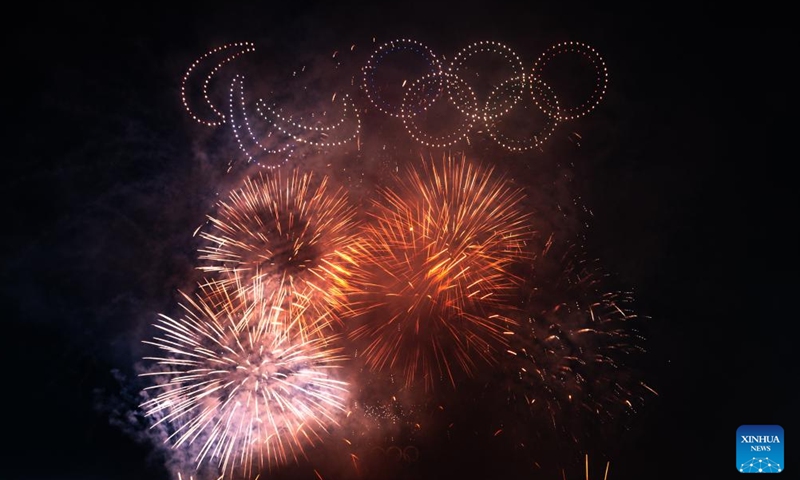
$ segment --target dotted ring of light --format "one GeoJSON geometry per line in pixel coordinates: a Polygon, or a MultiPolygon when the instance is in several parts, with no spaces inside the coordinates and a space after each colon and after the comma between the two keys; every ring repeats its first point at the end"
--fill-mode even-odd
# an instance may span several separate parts
{"type": "MultiPolygon", "coordinates": [[[[379,111],[396,118],[409,118],[421,112],[405,112],[402,104],[393,108],[381,98],[380,94],[374,86],[374,76],[380,64],[387,55],[400,51],[411,51],[428,60],[430,68],[430,75],[441,73],[442,69],[439,60],[430,48],[419,42],[409,39],[400,39],[384,43],[376,49],[363,68],[363,80],[362,87],[368,99],[379,111]]],[[[444,86],[440,85],[435,98],[441,95],[444,86]]]]}
{"type": "MultiPolygon", "coordinates": [[[[467,136],[473,127],[471,115],[463,115],[464,121],[458,130],[449,135],[437,138],[431,137],[422,133],[412,117],[403,118],[403,122],[410,135],[417,141],[428,147],[437,148],[445,148],[453,145],[467,136]]],[[[424,76],[417,80],[408,88],[404,97],[403,106],[404,109],[410,98],[419,87],[430,79],[439,80],[437,77],[444,77],[446,88],[450,89],[454,79],[458,81],[463,82],[459,77],[449,73],[441,72],[443,73],[429,74],[424,76]]],[[[473,97],[473,102],[477,106],[477,98],[473,97]]]]}
{"type": "MultiPolygon", "coordinates": [[[[541,130],[538,135],[534,135],[532,139],[519,140],[506,137],[499,132],[496,127],[495,121],[487,121],[485,125],[487,133],[500,146],[508,150],[518,152],[525,151],[539,147],[551,136],[559,122],[558,116],[554,116],[547,115],[548,122],[541,130]]],[[[538,106],[537,99],[550,95],[549,102],[555,106],[555,112],[559,112],[558,105],[558,99],[546,83],[539,79],[536,79],[527,83],[523,88],[523,93],[529,92],[532,102],[531,107],[538,106]],[[535,94],[539,91],[539,95],[535,94]]],[[[490,93],[487,99],[487,109],[489,109],[496,92],[505,87],[508,83],[513,82],[522,83],[519,78],[511,78],[494,88],[490,93]]]]}
{"type": "MultiPolygon", "coordinates": [[[[491,120],[495,120],[507,113],[513,106],[522,100],[523,92],[526,80],[525,75],[525,69],[522,61],[518,55],[509,47],[498,42],[490,41],[480,41],[469,45],[458,52],[451,63],[448,71],[453,74],[457,74],[466,61],[474,55],[481,53],[487,53],[499,55],[511,65],[513,72],[512,78],[522,79],[520,86],[518,91],[510,95],[511,104],[504,107],[503,110],[495,114],[490,114],[486,108],[481,111],[479,107],[471,111],[462,107],[455,99],[451,98],[457,109],[466,115],[470,115],[477,119],[491,120]]],[[[467,86],[471,91],[471,87],[467,86]]]]}
{"type": "Polygon", "coordinates": [[[604,61],[597,51],[592,47],[586,44],[578,42],[563,42],[547,49],[534,64],[532,74],[533,80],[542,80],[543,74],[548,63],[559,54],[568,53],[577,53],[588,59],[594,67],[596,75],[596,82],[591,96],[579,105],[571,107],[563,107],[557,108],[544,102],[537,103],[540,109],[547,115],[555,118],[559,121],[573,120],[581,117],[589,113],[603,100],[608,84],[608,72],[604,61]]]}

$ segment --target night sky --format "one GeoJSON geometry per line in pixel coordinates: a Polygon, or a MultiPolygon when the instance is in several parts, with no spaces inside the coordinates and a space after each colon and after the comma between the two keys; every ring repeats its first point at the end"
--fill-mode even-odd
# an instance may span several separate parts
{"type": "MultiPolygon", "coordinates": [[[[472,384],[444,394],[450,417],[433,421],[423,435],[396,443],[415,446],[420,456],[413,462],[385,462],[373,479],[529,479],[584,478],[584,454],[589,454],[591,480],[599,479],[610,460],[609,480],[734,477],[734,432],[741,424],[779,424],[790,438],[785,455],[789,476],[800,461],[795,445],[797,360],[792,351],[798,286],[797,183],[793,175],[793,27],[790,15],[758,4],[741,10],[695,3],[588,5],[577,2],[492,2],[439,5],[434,2],[401,2],[354,7],[341,2],[263,2],[232,6],[219,2],[182,9],[164,6],[78,4],[58,7],[21,6],[22,14],[6,13],[3,111],[3,168],[2,303],[7,313],[2,338],[5,422],[2,479],[170,479],[164,460],[130,413],[137,403],[136,365],[148,351],[141,341],[153,335],[152,324],[158,313],[176,313],[177,292],[199,280],[196,253],[201,240],[191,235],[246,166],[229,130],[202,127],[187,115],[180,100],[180,81],[188,66],[208,50],[228,42],[255,42],[261,69],[252,80],[287,88],[295,70],[310,65],[305,83],[328,99],[327,82],[345,81],[375,45],[398,38],[413,38],[448,56],[474,41],[491,40],[509,45],[530,64],[549,45],[571,40],[588,43],[601,53],[611,76],[606,98],[586,117],[559,126],[542,151],[486,157],[532,193],[543,178],[554,192],[592,211],[581,233],[590,256],[599,258],[618,286],[634,292],[647,352],[635,364],[636,373],[659,392],[634,413],[621,416],[609,435],[574,448],[539,438],[522,454],[494,432],[507,418],[472,384]]],[[[360,195],[369,195],[388,160],[411,161],[432,153],[391,132],[390,119],[373,116],[363,127],[364,152],[339,150],[303,159],[303,166],[322,170],[360,195]]],[[[354,478],[344,449],[322,446],[305,461],[273,472],[273,478],[314,479],[315,467],[327,479],[354,478]]],[[[476,145],[466,153],[480,158],[493,150],[476,145]]]]}

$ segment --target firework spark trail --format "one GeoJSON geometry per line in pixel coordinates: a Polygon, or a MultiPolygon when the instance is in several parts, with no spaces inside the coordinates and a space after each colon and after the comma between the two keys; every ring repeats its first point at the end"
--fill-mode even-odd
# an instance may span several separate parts
{"type": "Polygon", "coordinates": [[[176,449],[193,449],[197,469],[206,461],[215,462],[221,476],[240,474],[247,477],[264,469],[298,460],[306,447],[320,443],[326,428],[335,425],[343,412],[348,390],[346,383],[336,379],[334,374],[344,359],[330,344],[335,338],[321,336],[324,322],[315,323],[301,317],[309,314],[307,302],[301,297],[287,303],[285,289],[266,291],[257,279],[249,289],[256,294],[251,298],[231,291],[228,285],[220,282],[206,284],[194,298],[185,294],[184,315],[177,320],[161,314],[155,326],[163,333],[146,342],[164,352],[163,356],[144,358],[154,363],[155,371],[142,375],[156,378],[156,383],[144,390],[159,392],[140,406],[153,422],[153,427],[169,428],[168,442],[176,449]]]}
{"type": "MultiPolygon", "coordinates": [[[[584,462],[585,468],[585,480],[590,480],[589,467],[589,457],[586,453],[584,462]]],[[[605,467],[603,476],[603,480],[608,480],[608,474],[610,466],[610,461],[607,461],[605,467]]],[[[562,468],[562,479],[567,480],[566,473],[562,468]]]]}
{"type": "Polygon", "coordinates": [[[353,260],[351,250],[356,243],[354,215],[356,210],[349,204],[343,189],[330,190],[327,176],[318,181],[309,173],[302,174],[296,168],[287,177],[278,172],[246,179],[242,187],[232,192],[228,199],[219,203],[216,216],[209,216],[211,231],[200,234],[209,244],[200,250],[201,270],[217,275],[223,283],[232,284],[239,278],[258,277],[262,284],[285,285],[293,295],[307,297],[309,304],[315,312],[314,319],[324,318],[328,323],[337,318],[332,315],[334,308],[342,308],[345,292],[348,286],[349,269],[353,260]]]}
{"type": "Polygon", "coordinates": [[[446,156],[440,164],[425,161],[421,170],[409,168],[404,176],[395,178],[398,186],[379,190],[380,197],[363,229],[363,252],[353,277],[356,286],[351,313],[363,324],[351,328],[351,338],[364,344],[362,353],[372,370],[400,370],[408,386],[421,374],[428,389],[437,377],[447,376],[455,386],[454,367],[470,374],[476,357],[491,363],[493,353],[504,341],[505,324],[509,321],[501,313],[518,280],[508,271],[511,264],[525,257],[526,243],[530,235],[529,216],[517,209],[524,194],[511,186],[505,178],[494,176],[493,168],[446,156]]]}
{"type": "Polygon", "coordinates": [[[529,300],[521,312],[525,315],[512,330],[516,333],[509,338],[509,356],[502,364],[509,372],[510,383],[507,387],[510,401],[523,404],[525,410],[547,417],[552,426],[576,441],[575,432],[584,432],[588,429],[579,419],[590,418],[592,422],[613,424],[619,421],[619,414],[635,411],[654,390],[643,382],[637,381],[632,359],[644,351],[643,338],[634,327],[637,317],[632,308],[634,298],[629,292],[607,290],[604,282],[607,276],[596,261],[589,261],[581,250],[574,245],[552,248],[552,238],[535,264],[535,274],[529,300]]]}

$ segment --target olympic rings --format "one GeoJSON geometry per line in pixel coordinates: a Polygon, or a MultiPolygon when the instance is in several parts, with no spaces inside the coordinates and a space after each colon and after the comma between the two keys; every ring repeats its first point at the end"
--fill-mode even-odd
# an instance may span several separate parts
{"type": "Polygon", "coordinates": [[[365,81],[362,87],[370,100],[379,110],[392,116],[401,118],[410,136],[419,143],[431,148],[447,148],[466,138],[479,124],[497,144],[510,151],[519,152],[541,147],[552,135],[558,123],[579,118],[587,114],[597,106],[606,92],[608,81],[607,69],[602,58],[594,48],[580,42],[566,42],[549,47],[536,61],[530,75],[526,75],[522,60],[510,47],[494,41],[475,42],[459,51],[446,70],[438,69],[437,56],[431,49],[417,42],[404,39],[382,45],[375,53],[365,69],[365,81]],[[563,107],[553,88],[544,80],[548,67],[556,56],[575,52],[590,62],[596,74],[595,86],[590,97],[576,106],[563,107]],[[381,89],[375,84],[375,73],[380,67],[380,60],[393,51],[402,49],[414,51],[429,58],[431,71],[418,79],[404,84],[405,94],[400,104],[392,105],[374,94],[381,89]],[[481,53],[497,56],[509,64],[512,70],[512,77],[495,85],[483,103],[479,101],[474,89],[463,76],[465,65],[470,58],[481,53]],[[442,92],[447,92],[448,101],[464,116],[456,130],[447,134],[434,136],[421,130],[417,117],[439,99],[442,92]],[[541,128],[527,138],[514,138],[501,131],[502,120],[510,113],[523,107],[530,100],[547,118],[541,128]]]}

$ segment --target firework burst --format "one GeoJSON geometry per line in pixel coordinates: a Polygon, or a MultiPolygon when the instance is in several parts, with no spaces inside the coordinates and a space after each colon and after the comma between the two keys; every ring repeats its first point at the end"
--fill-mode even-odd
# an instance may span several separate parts
{"type": "Polygon", "coordinates": [[[564,433],[573,441],[578,441],[578,432],[588,433],[587,417],[599,425],[618,423],[620,414],[631,412],[640,406],[647,395],[656,393],[643,382],[637,381],[632,364],[637,353],[643,352],[643,338],[635,327],[637,317],[632,308],[634,300],[630,292],[607,290],[607,277],[597,261],[588,260],[584,252],[577,246],[553,247],[552,236],[543,253],[536,261],[529,299],[509,341],[508,358],[501,363],[508,371],[510,382],[508,386],[509,400],[534,414],[544,415],[555,430],[564,433]]]}
{"type": "Polygon", "coordinates": [[[490,362],[497,347],[503,344],[506,319],[501,312],[517,281],[508,268],[523,257],[529,235],[528,216],[518,209],[524,194],[505,179],[494,175],[493,169],[459,158],[445,157],[441,163],[423,161],[422,169],[408,168],[403,176],[396,176],[396,187],[381,189],[369,222],[363,228],[363,254],[353,278],[358,290],[352,301],[353,322],[350,334],[371,370],[398,372],[409,386],[421,374],[427,388],[433,386],[434,379],[446,377],[455,386],[455,367],[469,374],[474,368],[476,358],[490,362]]]}
{"type": "Polygon", "coordinates": [[[336,339],[320,335],[323,323],[315,323],[301,317],[310,314],[303,297],[287,302],[285,288],[266,292],[258,280],[250,287],[255,299],[231,291],[221,282],[206,284],[195,297],[185,295],[184,315],[176,320],[161,314],[155,326],[162,334],[147,342],[163,352],[163,356],[144,359],[155,363],[153,371],[142,375],[156,378],[155,385],[145,388],[144,395],[157,392],[140,406],[154,425],[168,431],[168,441],[173,448],[194,452],[193,460],[199,469],[206,461],[216,465],[221,477],[235,474],[247,477],[264,469],[298,460],[306,448],[322,441],[326,428],[336,424],[338,415],[343,412],[348,386],[335,378],[335,371],[344,359],[328,342],[336,339]]]}
{"type": "Polygon", "coordinates": [[[307,297],[317,319],[324,318],[330,321],[333,308],[341,307],[349,275],[348,269],[352,259],[348,252],[355,242],[354,229],[354,209],[349,205],[344,190],[330,190],[327,176],[318,181],[309,173],[303,174],[294,170],[285,178],[279,171],[246,179],[243,186],[230,194],[228,199],[219,203],[217,216],[208,216],[212,231],[200,233],[208,244],[200,250],[200,260],[206,262],[199,269],[218,276],[223,283],[234,284],[241,278],[259,278],[260,282],[273,288],[287,288],[292,295],[307,297]]]}

